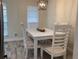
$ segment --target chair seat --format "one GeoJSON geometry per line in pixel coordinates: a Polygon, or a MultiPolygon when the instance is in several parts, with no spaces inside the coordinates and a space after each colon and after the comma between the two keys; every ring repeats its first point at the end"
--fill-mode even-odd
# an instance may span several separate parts
{"type": "Polygon", "coordinates": [[[42,49],[44,50],[49,54],[55,56],[53,57],[60,56],[64,55],[65,50],[63,48],[57,47],[53,49],[53,47],[49,47],[42,49]]]}
{"type": "MultiPolygon", "coordinates": [[[[34,48],[34,42],[33,44],[32,40],[27,40],[27,47],[30,48],[34,48]]],[[[38,44],[38,48],[40,48],[40,44],[38,44]]]]}
{"type": "MultiPolygon", "coordinates": [[[[34,48],[34,44],[32,40],[28,39],[30,40],[27,40],[27,47],[30,48],[34,48]]],[[[44,47],[42,48],[47,47],[51,47],[51,44],[44,44],[38,43],[38,48],[44,47]]]]}

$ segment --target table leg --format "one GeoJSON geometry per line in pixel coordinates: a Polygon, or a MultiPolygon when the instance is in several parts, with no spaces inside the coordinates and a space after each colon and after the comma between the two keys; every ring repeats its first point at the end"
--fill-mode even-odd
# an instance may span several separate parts
{"type": "Polygon", "coordinates": [[[37,40],[34,39],[34,59],[37,59],[37,40]]]}

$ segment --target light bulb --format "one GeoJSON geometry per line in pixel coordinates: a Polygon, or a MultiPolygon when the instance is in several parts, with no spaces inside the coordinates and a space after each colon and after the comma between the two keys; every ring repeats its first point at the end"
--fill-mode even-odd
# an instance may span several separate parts
{"type": "Polygon", "coordinates": [[[47,2],[42,0],[38,2],[40,3],[38,4],[40,9],[45,10],[47,5],[47,2]]]}
{"type": "Polygon", "coordinates": [[[46,6],[45,3],[39,3],[40,8],[41,7],[45,7],[46,6]]]}

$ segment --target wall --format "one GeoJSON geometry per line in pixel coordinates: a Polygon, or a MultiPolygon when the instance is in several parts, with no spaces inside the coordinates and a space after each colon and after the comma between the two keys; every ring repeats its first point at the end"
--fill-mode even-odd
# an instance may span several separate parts
{"type": "Polygon", "coordinates": [[[53,28],[53,25],[56,20],[56,0],[49,0],[48,2],[47,15],[46,23],[46,27],[51,28],[53,28]],[[52,26],[51,27],[51,25],[52,25],[52,26]]]}
{"type": "Polygon", "coordinates": [[[8,15],[7,13],[8,17],[8,25],[9,29],[8,27],[9,35],[9,37],[14,37],[15,33],[17,33],[19,34],[20,29],[19,31],[20,27],[19,29],[19,23],[17,22],[19,22],[18,18],[17,14],[18,16],[17,10],[18,12],[17,7],[18,7],[16,1],[17,0],[6,0],[7,10],[8,15]]]}
{"type": "Polygon", "coordinates": [[[71,17],[72,21],[71,19],[71,23],[73,26],[73,30],[74,34],[72,35],[73,37],[71,38],[74,38],[74,42],[73,40],[74,45],[73,48],[74,46],[73,53],[73,59],[78,59],[78,9],[77,4],[78,6],[77,1],[78,0],[72,0],[72,10],[71,17]]]}
{"type": "Polygon", "coordinates": [[[46,21],[45,23],[47,15],[47,10],[39,10],[39,28],[45,28],[46,26],[46,21]]]}
{"type": "Polygon", "coordinates": [[[69,24],[73,25],[72,26],[71,31],[72,29],[71,37],[70,35],[69,45],[68,46],[70,51],[73,52],[73,50],[75,46],[74,46],[76,39],[75,38],[75,34],[77,26],[76,24],[77,20],[77,0],[71,0],[69,1],[67,0],[68,6],[67,4],[68,8],[67,13],[69,16],[67,16],[67,17],[69,24]]]}
{"type": "Polygon", "coordinates": [[[6,2],[8,15],[8,25],[9,29],[8,27],[9,35],[9,37],[14,37],[16,33],[19,37],[22,36],[22,29],[21,24],[22,24],[26,25],[24,26],[27,27],[27,11],[26,13],[27,9],[28,4],[29,5],[33,5],[31,6],[36,5],[36,2],[38,1],[34,0],[3,0],[3,2],[6,2]]]}
{"type": "Polygon", "coordinates": [[[70,7],[69,9],[70,5],[69,6],[70,1],[68,4],[67,0],[49,0],[48,3],[47,14],[46,27],[51,28],[53,29],[53,25],[55,22],[64,23],[69,23],[69,19],[68,21],[69,17],[70,14],[67,13],[70,13],[70,7]],[[52,26],[51,27],[51,25],[52,25],[52,26]]]}
{"type": "Polygon", "coordinates": [[[56,0],[56,21],[62,23],[67,23],[69,21],[65,18],[67,18],[66,16],[67,10],[66,12],[67,9],[66,8],[67,6],[68,8],[67,3],[66,1],[68,0],[56,0]]]}

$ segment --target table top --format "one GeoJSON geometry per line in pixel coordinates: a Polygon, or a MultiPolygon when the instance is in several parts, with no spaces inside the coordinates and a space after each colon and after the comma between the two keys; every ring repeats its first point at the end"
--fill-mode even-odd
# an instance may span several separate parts
{"type": "Polygon", "coordinates": [[[46,28],[45,27],[45,32],[41,32],[36,29],[26,29],[26,33],[27,31],[32,37],[36,37],[49,36],[53,36],[53,30],[46,28]]]}

